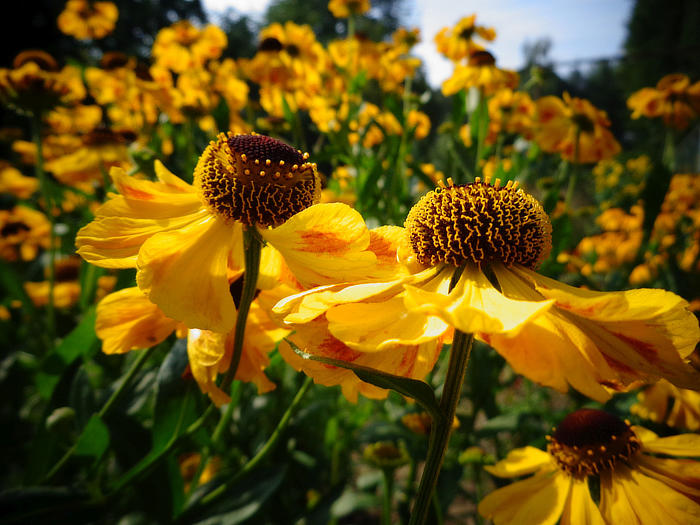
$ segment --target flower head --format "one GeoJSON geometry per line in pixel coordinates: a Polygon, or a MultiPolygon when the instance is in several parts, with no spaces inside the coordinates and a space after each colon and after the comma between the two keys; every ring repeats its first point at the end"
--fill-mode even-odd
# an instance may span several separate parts
{"type": "Polygon", "coordinates": [[[558,152],[566,160],[577,163],[593,163],[616,155],[621,149],[619,144],[609,130],[610,122],[605,112],[596,108],[587,100],[569,96],[565,92],[562,99],[552,96],[542,97],[536,101],[535,131],[534,140],[545,152],[558,152]]]}
{"type": "Polygon", "coordinates": [[[156,162],[157,182],[131,177],[119,168],[112,169],[111,175],[118,192],[97,210],[95,220],[79,231],[76,240],[79,254],[90,263],[109,268],[137,268],[138,287],[169,317],[184,322],[188,327],[228,334],[234,323],[236,309],[228,287],[244,270],[243,227],[254,228],[267,244],[262,250],[258,288],[269,289],[284,280],[313,287],[340,278],[356,278],[375,261],[375,255],[367,250],[369,234],[358,213],[339,203],[311,206],[321,195],[314,165],[306,162],[303,154],[275,139],[258,135],[242,136],[222,133],[205,151],[196,169],[194,186],[187,184],[156,162]]]}
{"type": "Polygon", "coordinates": [[[373,353],[404,345],[426,344],[443,336],[452,328],[475,335],[496,349],[520,373],[540,383],[565,392],[569,385],[602,402],[614,392],[626,390],[644,382],[664,377],[681,388],[698,387],[700,375],[688,362],[700,335],[698,322],[682,298],[662,290],[633,290],[622,292],[594,292],[570,287],[532,271],[550,250],[551,226],[546,215],[536,200],[514,184],[478,180],[471,184],[455,187],[449,179],[447,185],[427,194],[410,210],[404,229],[395,228],[377,232],[377,277],[310,290],[290,297],[275,306],[275,312],[294,329],[323,319],[331,335],[358,353],[373,353]]]}
{"type": "Polygon", "coordinates": [[[633,427],[614,416],[598,410],[584,409],[574,412],[565,418],[550,437],[547,453],[532,447],[511,451],[508,457],[487,470],[495,476],[511,478],[531,474],[535,475],[495,491],[481,501],[478,508],[479,512],[499,525],[512,523],[527,524],[555,523],[561,518],[561,522],[610,523],[662,523],[668,520],[679,523],[695,522],[700,517],[698,462],[686,459],[664,459],[651,455],[660,453],[672,456],[699,456],[700,436],[691,434],[662,438],[643,428],[633,427]],[[588,487],[589,478],[600,479],[600,506],[595,504],[588,487]]]}
{"type": "Polygon", "coordinates": [[[106,1],[68,0],[64,9],[59,15],[57,21],[59,29],[65,34],[70,35],[80,40],[91,39],[102,39],[113,31],[119,14],[118,9],[114,3],[106,1]]]}
{"type": "Polygon", "coordinates": [[[677,73],[668,75],[660,79],[655,88],[643,88],[630,96],[627,102],[628,107],[633,111],[632,118],[637,119],[642,116],[649,118],[663,118],[665,125],[681,130],[686,129],[690,123],[700,115],[700,81],[691,84],[687,75],[677,73]]]}
{"type": "Polygon", "coordinates": [[[447,96],[452,95],[463,89],[478,88],[484,95],[489,96],[502,89],[515,89],[519,82],[519,75],[514,71],[498,68],[495,57],[486,50],[476,50],[471,52],[467,65],[458,63],[451,77],[444,81],[442,85],[442,93],[447,96]]]}
{"type": "Polygon", "coordinates": [[[330,0],[327,7],[336,18],[347,18],[352,15],[360,15],[370,10],[370,0],[330,0]]]}
{"type": "Polygon", "coordinates": [[[72,104],[85,97],[85,88],[82,82],[80,71],[75,67],[67,66],[60,70],[56,61],[51,55],[45,52],[36,50],[29,50],[20,53],[14,58],[13,69],[0,69],[0,99],[19,112],[29,112],[33,114],[40,114],[62,104],[72,104]]]}
{"type": "Polygon", "coordinates": [[[495,30],[491,28],[475,25],[476,15],[473,14],[463,18],[452,28],[442,28],[435,37],[435,42],[439,52],[448,58],[456,62],[471,56],[472,52],[482,50],[482,46],[472,40],[477,37],[489,42],[494,40],[496,36],[495,30]]]}

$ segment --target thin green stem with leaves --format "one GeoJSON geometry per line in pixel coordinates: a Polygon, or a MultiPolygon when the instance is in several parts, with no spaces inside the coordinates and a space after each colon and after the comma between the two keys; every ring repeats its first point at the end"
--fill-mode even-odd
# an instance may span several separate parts
{"type": "MultiPolygon", "coordinates": [[[[152,347],[141,352],[135,360],[131,367],[117,388],[111,395],[96,415],[102,419],[109,413],[114,405],[125,392],[128,386],[157,347],[152,347]]],[[[77,441],[59,460],[46,475],[43,481],[45,483],[55,476],[73,455],[77,448],[77,441]]]]}

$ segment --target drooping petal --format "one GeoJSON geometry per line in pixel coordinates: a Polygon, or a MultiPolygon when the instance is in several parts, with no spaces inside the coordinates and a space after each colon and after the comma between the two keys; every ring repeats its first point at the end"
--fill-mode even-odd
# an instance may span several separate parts
{"type": "Polygon", "coordinates": [[[700,462],[695,460],[662,458],[646,455],[648,454],[640,454],[635,460],[635,466],[641,473],[658,480],[680,492],[700,501],[700,462]]]}
{"type": "Polygon", "coordinates": [[[606,525],[598,508],[592,498],[588,486],[587,478],[581,479],[574,478],[572,483],[571,492],[561,518],[560,525],[606,525]]]}
{"type": "Polygon", "coordinates": [[[484,469],[493,475],[504,478],[517,477],[533,473],[547,466],[553,466],[552,456],[546,452],[534,447],[529,446],[510,451],[506,458],[491,466],[484,466],[484,469]]]}
{"type": "Polygon", "coordinates": [[[147,298],[143,292],[136,287],[122,289],[108,295],[101,300],[97,307],[97,316],[95,326],[96,335],[103,341],[102,349],[106,354],[124,353],[137,348],[149,348],[165,340],[178,326],[178,322],[165,316],[161,310],[147,298]]]}
{"type": "Polygon", "coordinates": [[[700,338],[700,329],[697,318],[687,309],[687,302],[675,294],[662,290],[650,289],[632,290],[620,292],[596,292],[574,288],[544,277],[523,267],[514,267],[513,272],[531,281],[542,296],[556,301],[556,309],[586,334],[605,357],[609,364],[615,368],[627,384],[637,380],[652,381],[664,377],[678,387],[697,389],[700,384],[700,373],[687,363],[685,359],[694,349],[700,338]]]}
{"type": "Polygon", "coordinates": [[[362,302],[339,305],[326,312],[329,331],[336,337],[352,348],[366,352],[385,350],[399,344],[413,345],[435,340],[443,335],[450,326],[437,316],[408,311],[405,307],[403,298],[399,295],[383,302],[362,302]]]}
{"type": "Polygon", "coordinates": [[[554,472],[545,472],[496,490],[485,497],[478,505],[478,510],[481,515],[492,520],[495,525],[517,524],[522,525],[555,525],[561,516],[571,488],[572,478],[558,470],[554,472]]]}
{"type": "Polygon", "coordinates": [[[170,317],[180,320],[190,327],[226,333],[233,327],[235,320],[235,306],[229,290],[227,271],[234,235],[237,224],[229,225],[212,216],[208,216],[180,230],[156,234],[146,241],[139,252],[137,280],[140,289],[170,317]]]}
{"type": "MultiPolygon", "coordinates": [[[[295,333],[288,338],[305,352],[323,357],[340,360],[400,376],[421,379],[433,368],[443,344],[442,339],[421,345],[403,345],[389,350],[367,353],[354,350],[344,344],[329,333],[325,320],[321,319],[295,327],[295,333]]],[[[299,356],[285,340],[279,346],[280,355],[296,370],[301,370],[314,379],[315,383],[330,386],[340,385],[344,395],[350,402],[356,402],[360,393],[366,397],[380,400],[387,396],[388,391],[360,380],[351,370],[326,364],[299,356]]]]}
{"type": "Polygon", "coordinates": [[[617,464],[613,473],[601,476],[601,511],[606,520],[610,523],[658,523],[684,525],[690,523],[697,523],[700,518],[700,505],[684,495],[660,481],[629,468],[621,464],[617,464]]]}
{"type": "Polygon", "coordinates": [[[687,433],[674,436],[659,438],[652,440],[643,440],[644,450],[651,452],[676,456],[700,457],[700,434],[687,433]]]}
{"type": "Polygon", "coordinates": [[[230,396],[218,387],[216,383],[220,365],[227,352],[226,340],[228,335],[204,330],[192,329],[188,331],[187,351],[191,372],[203,393],[207,394],[217,406],[230,402],[230,396]]]}
{"type": "Polygon", "coordinates": [[[449,267],[444,270],[433,280],[420,286],[406,285],[406,307],[413,312],[421,312],[439,316],[452,326],[466,333],[484,333],[491,334],[502,333],[515,334],[532,320],[550,308],[554,301],[525,301],[510,299],[501,294],[488,280],[481,270],[475,266],[467,265],[459,280],[452,290],[448,292],[454,268],[449,267]]]}
{"type": "Polygon", "coordinates": [[[290,269],[301,284],[308,288],[320,285],[349,281],[366,280],[371,274],[371,270],[376,264],[377,258],[368,248],[370,241],[370,234],[360,214],[345,204],[339,203],[315,204],[296,214],[279,227],[268,229],[259,229],[261,236],[281,253],[290,269]]]}
{"type": "Polygon", "coordinates": [[[207,214],[193,188],[168,171],[160,164],[156,162],[156,170],[162,182],[154,182],[130,176],[121,168],[112,169],[111,174],[115,187],[120,191],[96,210],[96,219],[81,229],[76,236],[76,245],[79,253],[85,260],[99,266],[111,268],[126,268],[135,267],[138,251],[144,242],[157,233],[183,228],[207,214]]]}

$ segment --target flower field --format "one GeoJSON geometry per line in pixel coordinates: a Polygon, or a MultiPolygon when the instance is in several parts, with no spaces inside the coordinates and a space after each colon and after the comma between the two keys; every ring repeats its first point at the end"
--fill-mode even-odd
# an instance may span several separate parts
{"type": "MultiPolygon", "coordinates": [[[[537,524],[700,523],[700,152],[700,64],[659,71],[653,82],[639,83],[639,56],[602,66],[585,77],[561,79],[544,57],[531,54],[523,71],[504,69],[490,49],[499,32],[470,13],[431,36],[401,25],[383,10],[401,1],[322,0],[317,11],[292,0],[273,2],[265,23],[210,23],[173,8],[152,35],[140,30],[139,53],[118,35],[136,21],[133,2],[69,0],[51,17],[60,37],[54,49],[29,46],[0,68],[0,290],[0,384],[5,467],[0,488],[0,523],[237,524],[537,524]],[[454,67],[440,87],[429,87],[415,45],[428,40],[454,67]],[[298,23],[278,14],[291,6],[319,23],[298,23]],[[243,28],[254,34],[246,48],[243,28]]],[[[630,23],[630,36],[642,14],[639,0],[630,23]]]]}

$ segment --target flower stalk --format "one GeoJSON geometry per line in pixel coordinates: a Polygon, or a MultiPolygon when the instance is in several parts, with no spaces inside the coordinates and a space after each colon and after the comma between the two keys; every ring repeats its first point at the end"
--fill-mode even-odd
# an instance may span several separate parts
{"type": "Polygon", "coordinates": [[[411,515],[410,525],[417,525],[425,523],[449,441],[453,422],[473,342],[473,335],[456,330],[452,345],[450,359],[442,396],[440,401],[441,417],[432,422],[426,462],[413,509],[411,515]]]}

